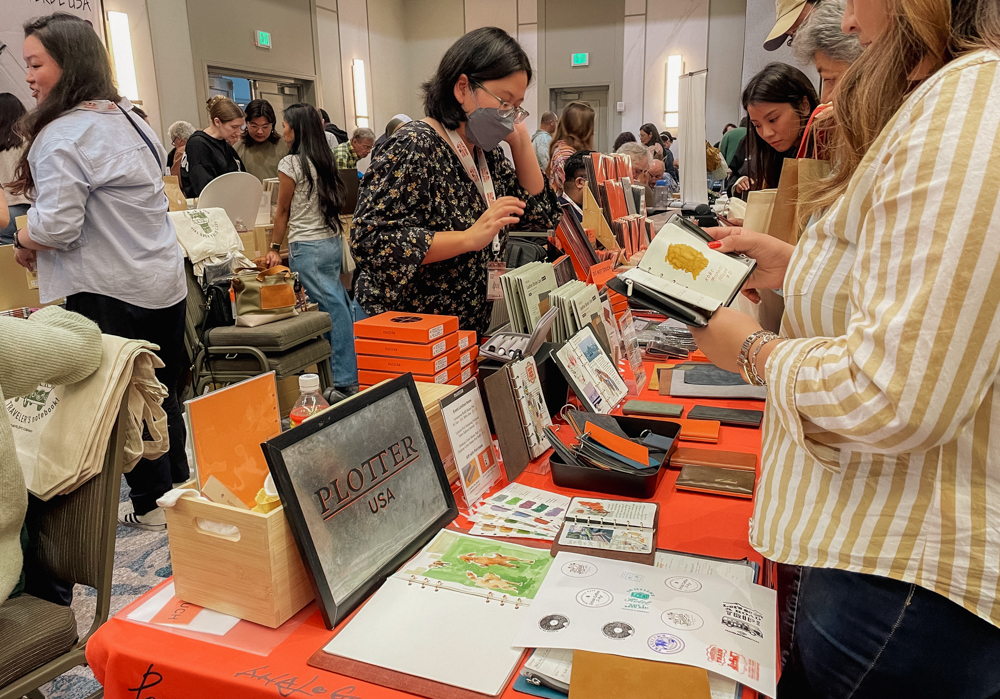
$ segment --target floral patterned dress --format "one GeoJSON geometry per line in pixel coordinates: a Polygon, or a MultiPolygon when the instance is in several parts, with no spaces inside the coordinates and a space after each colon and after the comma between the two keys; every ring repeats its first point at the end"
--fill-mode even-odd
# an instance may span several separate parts
{"type": "MultiPolygon", "coordinates": [[[[487,301],[487,264],[492,254],[491,247],[426,265],[421,265],[437,231],[463,231],[469,229],[487,209],[483,198],[451,146],[428,124],[417,120],[400,128],[374,159],[361,184],[351,237],[351,248],[356,261],[355,298],[369,316],[388,311],[401,311],[459,316],[460,326],[483,335],[489,327],[492,304],[487,301]]],[[[499,147],[485,154],[498,198],[511,195],[526,202],[526,209],[517,228],[524,230],[547,230],[555,228],[562,213],[556,197],[548,185],[538,196],[530,196],[519,184],[513,167],[499,147]]],[[[506,234],[502,234],[502,244],[506,246],[506,234]]]]}

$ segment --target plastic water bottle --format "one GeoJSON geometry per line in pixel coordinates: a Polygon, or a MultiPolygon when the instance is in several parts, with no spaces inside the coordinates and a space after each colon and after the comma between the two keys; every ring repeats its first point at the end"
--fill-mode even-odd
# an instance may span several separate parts
{"type": "Polygon", "coordinates": [[[660,209],[664,209],[669,206],[671,195],[669,187],[665,180],[658,180],[654,187],[654,195],[653,199],[655,208],[660,209]]]}
{"type": "Polygon", "coordinates": [[[290,420],[293,427],[298,426],[309,417],[322,410],[329,407],[329,403],[324,399],[320,391],[320,382],[317,374],[301,374],[299,378],[300,395],[293,407],[290,414],[290,420]]]}

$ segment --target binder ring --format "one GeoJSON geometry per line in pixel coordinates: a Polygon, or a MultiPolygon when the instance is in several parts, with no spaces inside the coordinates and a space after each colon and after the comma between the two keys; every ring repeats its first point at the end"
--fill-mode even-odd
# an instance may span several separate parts
{"type": "Polygon", "coordinates": [[[518,609],[522,603],[524,601],[520,598],[521,597],[517,598],[515,605],[515,609],[518,609]]]}
{"type": "Polygon", "coordinates": [[[503,595],[501,599],[500,600],[500,605],[501,607],[504,606],[505,602],[507,599],[507,595],[503,595]]]}
{"type": "Polygon", "coordinates": [[[487,605],[492,598],[493,600],[493,594],[492,592],[488,592],[486,599],[486,600],[487,605]]]}
{"type": "Polygon", "coordinates": [[[408,586],[412,585],[416,580],[416,577],[413,575],[411,575],[409,579],[408,586]]]}

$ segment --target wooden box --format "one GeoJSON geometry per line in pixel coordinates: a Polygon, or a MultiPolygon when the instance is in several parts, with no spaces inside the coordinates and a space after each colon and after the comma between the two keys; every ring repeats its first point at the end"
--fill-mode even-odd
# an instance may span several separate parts
{"type": "Polygon", "coordinates": [[[165,508],[176,595],[184,601],[272,628],[280,626],[314,599],[310,577],[297,548],[282,507],[265,514],[219,504],[181,498],[173,508],[165,508]],[[240,533],[227,536],[209,531],[199,524],[199,520],[233,525],[240,533]]]}

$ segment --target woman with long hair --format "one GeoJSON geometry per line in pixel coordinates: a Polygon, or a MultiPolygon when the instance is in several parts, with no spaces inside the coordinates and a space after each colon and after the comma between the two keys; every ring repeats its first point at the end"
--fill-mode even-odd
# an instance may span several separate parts
{"type": "Polygon", "coordinates": [[[267,254],[268,267],[281,265],[280,248],[286,237],[289,245],[289,267],[297,273],[310,298],[318,303],[320,311],[330,314],[332,329],[329,338],[332,347],[331,364],[335,387],[344,394],[356,393],[358,388],[357,363],[354,345],[353,318],[348,294],[340,280],[342,257],[340,210],[346,198],[345,188],[339,177],[333,154],[328,145],[319,112],[309,104],[294,104],[284,111],[282,136],[290,152],[278,164],[279,190],[271,247],[267,254]]]}
{"type": "Polygon", "coordinates": [[[276,129],[276,116],[273,108],[267,100],[257,99],[249,102],[244,109],[245,121],[241,138],[234,144],[234,149],[248,172],[261,180],[278,177],[278,164],[288,153],[288,147],[276,129]]]}
{"type": "MultiPolygon", "coordinates": [[[[14,180],[16,168],[22,157],[24,148],[24,140],[18,131],[18,123],[28,112],[18,98],[10,93],[0,93],[0,190],[5,190],[9,183],[14,180]]],[[[25,195],[4,191],[10,221],[0,228],[0,245],[12,245],[16,230],[15,219],[25,214],[30,206],[30,201],[25,195]]]]}
{"type": "Polygon", "coordinates": [[[402,125],[374,158],[362,182],[352,230],[352,248],[357,265],[355,272],[355,312],[359,317],[393,310],[459,316],[460,327],[484,334],[489,327],[492,302],[488,292],[489,277],[497,275],[497,267],[489,263],[502,261],[508,228],[534,230],[554,228],[563,212],[540,169],[525,121],[528,114],[521,106],[533,72],[528,56],[515,39],[498,27],[484,27],[465,34],[446,51],[434,75],[423,85],[425,118],[402,125]],[[499,146],[503,140],[510,146],[513,166],[499,146]]]}
{"type": "Polygon", "coordinates": [[[733,196],[746,192],[777,187],[785,158],[795,158],[809,117],[818,105],[818,99],[813,85],[803,72],[784,63],[770,63],[751,79],[744,88],[741,99],[750,121],[744,144],[746,157],[744,163],[731,178],[735,182],[727,182],[727,188],[733,196]]]}
{"type": "Polygon", "coordinates": [[[207,101],[206,106],[211,124],[208,127],[191,135],[183,153],[180,174],[180,183],[187,198],[197,198],[208,183],[219,176],[231,172],[246,171],[245,166],[233,146],[241,136],[245,121],[245,115],[242,109],[231,100],[223,95],[215,95],[207,101]]]}
{"type": "Polygon", "coordinates": [[[572,102],[567,105],[559,119],[550,147],[550,156],[548,170],[549,183],[557,195],[562,194],[565,177],[564,166],[569,157],[575,152],[583,150],[594,151],[593,139],[595,130],[595,112],[590,106],[581,102],[572,102]]]}
{"type": "Polygon", "coordinates": [[[833,174],[803,196],[802,203],[820,215],[794,246],[741,228],[713,229],[718,251],[747,253],[759,263],[745,290],[783,288],[786,302],[780,337],[764,333],[750,316],[720,307],[705,329],[692,329],[700,348],[720,367],[745,373],[750,382],[767,385],[768,403],[750,543],[769,560],[802,566],[790,656],[781,674],[777,697],[979,699],[1000,694],[1000,574],[1000,381],[1000,172],[993,166],[1000,154],[1000,5],[994,0],[849,0],[843,28],[857,34],[865,50],[841,80],[836,101],[838,124],[832,134],[833,174]]]}
{"type": "Polygon", "coordinates": [[[90,24],[67,13],[56,13],[25,24],[24,59],[28,68],[27,80],[38,105],[23,121],[26,144],[11,190],[34,198],[26,229],[19,230],[15,240],[17,261],[28,268],[37,263],[41,302],[50,303],[65,297],[66,307],[95,321],[104,333],[144,340],[160,346],[157,354],[165,365],[155,373],[168,392],[163,404],[168,419],[169,452],[155,460],[143,460],[126,475],[134,510],[121,520],[127,525],[154,530],[165,529],[165,517],[155,500],[188,477],[184,426],[175,392],[183,365],[186,286],[182,255],[170,217],[162,177],[167,155],[150,126],[131,114],[131,104],[117,93],[106,49],[90,24]]]}
{"type": "Polygon", "coordinates": [[[639,137],[641,144],[650,150],[651,158],[660,160],[664,160],[666,148],[662,140],[659,131],[655,125],[651,123],[646,123],[640,127],[640,132],[639,137]]]}

